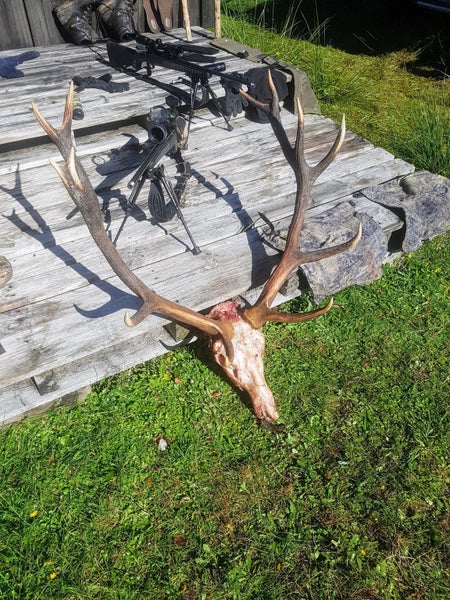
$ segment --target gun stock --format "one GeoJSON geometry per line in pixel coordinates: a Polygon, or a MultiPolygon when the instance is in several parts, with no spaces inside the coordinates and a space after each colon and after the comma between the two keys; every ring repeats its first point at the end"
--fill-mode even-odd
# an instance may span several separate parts
{"type": "Polygon", "coordinates": [[[146,61],[145,52],[139,52],[136,50],[112,41],[108,41],[106,45],[108,54],[109,61],[112,67],[119,69],[128,68],[132,67],[136,71],[140,70],[146,61]]]}

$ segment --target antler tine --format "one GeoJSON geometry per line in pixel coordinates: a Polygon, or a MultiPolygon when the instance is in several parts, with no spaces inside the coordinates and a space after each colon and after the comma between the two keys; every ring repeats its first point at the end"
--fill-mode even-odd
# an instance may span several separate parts
{"type": "Polygon", "coordinates": [[[346,126],[345,113],[342,118],[338,133],[332,146],[329,151],[323,159],[316,165],[310,168],[311,174],[311,178],[313,182],[318,178],[320,174],[324,172],[334,159],[339,152],[342,147],[345,138],[346,130],[346,126]]]}
{"type": "Polygon", "coordinates": [[[125,314],[125,323],[129,326],[134,326],[140,323],[151,313],[157,313],[214,336],[220,336],[223,341],[228,362],[234,359],[234,350],[232,342],[233,326],[228,322],[218,321],[160,296],[145,284],[131,269],[125,262],[108,236],[103,225],[103,220],[97,196],[85,170],[77,156],[73,147],[71,126],[72,122],[73,88],[71,83],[67,96],[63,122],[60,128],[53,127],[40,113],[37,106],[33,103],[33,111],[40,124],[60,151],[65,161],[63,165],[52,162],[69,194],[82,215],[93,239],[116,274],[129,289],[142,299],[143,303],[133,316],[125,314]]]}
{"type": "Polygon", "coordinates": [[[273,117],[279,121],[280,117],[279,96],[272,76],[270,68],[268,71],[268,84],[271,91],[272,97],[272,103],[271,110],[273,117]]]}
{"type": "Polygon", "coordinates": [[[279,99],[269,68],[268,75],[269,87],[272,93],[272,100],[270,104],[264,103],[254,98],[247,92],[241,89],[239,91],[242,96],[250,103],[260,108],[267,114],[270,123],[286,159],[292,168],[295,170],[295,154],[285,130],[282,125],[280,120],[279,99]]]}
{"type": "Polygon", "coordinates": [[[71,80],[66,98],[63,121],[60,127],[58,128],[53,127],[41,114],[35,102],[32,102],[32,110],[38,122],[50,138],[53,143],[57,146],[65,161],[67,161],[69,157],[71,146],[72,148],[72,126],[73,104],[73,93],[74,85],[72,80],[71,80]]]}
{"type": "MultiPolygon", "coordinates": [[[[265,105],[272,127],[284,154],[295,174],[297,186],[293,216],[288,231],[285,249],[279,263],[266,283],[258,299],[254,305],[244,309],[244,318],[251,323],[253,327],[260,328],[265,321],[282,322],[298,322],[312,319],[327,312],[332,307],[332,300],[324,307],[307,313],[297,314],[283,313],[270,308],[276,296],[292,272],[302,264],[313,262],[320,260],[352,248],[359,241],[361,234],[361,224],[356,234],[351,240],[328,248],[307,252],[301,251],[299,247],[299,238],[308,206],[311,192],[314,183],[318,177],[330,164],[341,148],[345,137],[345,117],[343,116],[340,128],[333,144],[327,154],[314,166],[307,165],[305,154],[304,116],[300,100],[296,97],[297,113],[297,129],[295,141],[292,148],[279,117],[278,96],[275,91],[270,109],[265,105]]],[[[269,85],[273,91],[275,86],[269,71],[269,85]]],[[[247,99],[253,103],[253,98],[247,95],[247,99]]]]}

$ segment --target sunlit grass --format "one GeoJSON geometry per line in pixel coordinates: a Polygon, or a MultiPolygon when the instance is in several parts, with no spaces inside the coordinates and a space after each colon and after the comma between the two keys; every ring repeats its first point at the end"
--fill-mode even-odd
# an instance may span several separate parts
{"type": "MultiPolygon", "coordinates": [[[[449,176],[450,172],[449,137],[450,89],[449,77],[439,81],[430,77],[414,75],[411,68],[420,54],[420,49],[406,49],[378,56],[367,56],[347,53],[324,44],[327,22],[316,22],[298,31],[294,39],[287,34],[295,28],[295,15],[288,15],[287,20],[278,25],[280,32],[260,26],[266,25],[260,11],[265,2],[254,2],[254,18],[249,21],[242,18],[224,17],[224,35],[261,50],[270,55],[278,57],[304,70],[321,105],[322,113],[338,121],[345,112],[349,129],[392,152],[397,156],[413,163],[418,167],[449,176]]],[[[234,3],[227,3],[227,7],[232,11],[234,3]]]]}
{"type": "Polygon", "coordinates": [[[294,592],[300,597],[409,598],[419,589],[426,590],[426,598],[445,598],[449,589],[443,563],[449,539],[448,405],[445,392],[449,384],[448,312],[449,236],[440,236],[394,266],[385,266],[382,279],[367,286],[348,289],[336,295],[336,309],[321,319],[301,325],[267,326],[267,377],[275,392],[287,429],[274,435],[260,428],[227,382],[204,363],[202,347],[185,348],[98,384],[83,406],[58,409],[40,418],[10,427],[1,433],[0,494],[0,597],[7,598],[280,598],[294,592]],[[169,442],[166,451],[157,446],[160,434],[169,442]]]}

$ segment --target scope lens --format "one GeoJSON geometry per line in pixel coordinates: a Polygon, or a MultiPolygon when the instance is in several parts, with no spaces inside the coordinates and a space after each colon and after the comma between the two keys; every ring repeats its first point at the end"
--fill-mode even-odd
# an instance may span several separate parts
{"type": "Polygon", "coordinates": [[[169,111],[165,107],[161,106],[157,106],[150,109],[148,117],[151,122],[156,123],[166,123],[169,118],[169,111]]]}
{"type": "Polygon", "coordinates": [[[160,144],[167,136],[167,131],[164,125],[155,125],[149,129],[149,138],[153,143],[160,144]]]}

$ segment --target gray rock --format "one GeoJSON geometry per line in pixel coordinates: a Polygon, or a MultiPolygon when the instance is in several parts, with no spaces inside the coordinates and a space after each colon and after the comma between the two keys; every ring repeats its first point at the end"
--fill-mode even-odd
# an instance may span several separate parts
{"type": "Polygon", "coordinates": [[[442,176],[422,171],[376,186],[363,189],[362,194],[367,198],[396,212],[405,221],[405,233],[402,245],[402,250],[407,253],[416,250],[423,241],[445,232],[450,229],[450,180],[442,176]]]}

